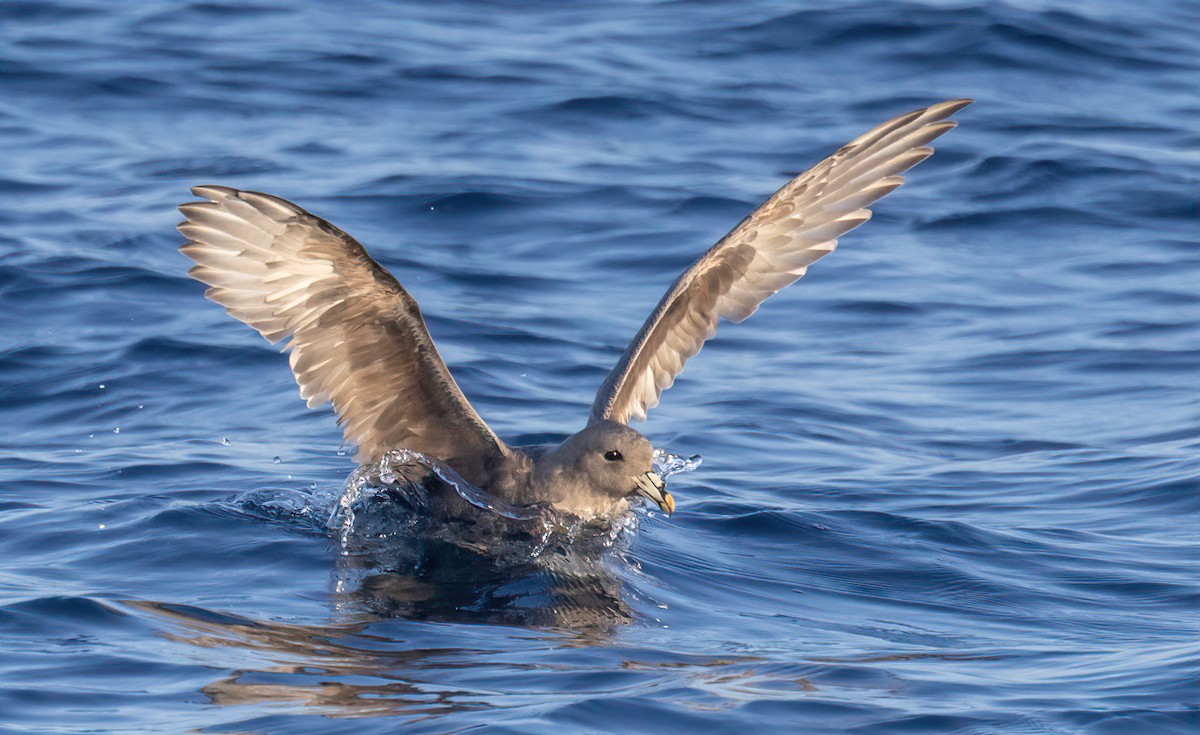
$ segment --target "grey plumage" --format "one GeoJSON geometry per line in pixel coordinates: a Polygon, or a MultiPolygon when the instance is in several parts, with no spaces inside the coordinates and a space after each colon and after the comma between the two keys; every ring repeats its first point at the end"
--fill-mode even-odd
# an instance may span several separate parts
{"type": "Polygon", "coordinates": [[[359,463],[373,463],[393,448],[406,448],[442,459],[470,482],[514,502],[548,502],[560,511],[586,516],[615,512],[633,492],[650,498],[670,513],[675,503],[652,470],[650,443],[627,425],[631,419],[643,420],[689,359],[716,330],[718,320],[742,321],[771,295],[803,276],[809,265],[835,249],[839,237],[870,218],[868,206],[903,183],[899,174],[932,154],[929,143],[956,125],[945,119],[971,102],[959,99],[908,113],[876,127],[784,186],[676,279],[597,393],[586,428],[557,447],[534,451],[509,447],[492,432],[464,396],[434,347],[414,298],[349,235],[291,203],[270,195],[218,186],[195,186],[192,193],[206,200],[180,206],[187,220],[178,227],[189,240],[180,250],[195,262],[190,275],[209,286],[206,295],[275,344],[286,339],[293,373],[310,408],[331,401],[347,440],[357,446],[359,463]]]}

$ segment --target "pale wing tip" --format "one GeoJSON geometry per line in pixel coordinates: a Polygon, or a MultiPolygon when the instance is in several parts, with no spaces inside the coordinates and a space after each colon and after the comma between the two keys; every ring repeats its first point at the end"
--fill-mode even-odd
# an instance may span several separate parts
{"type": "Polygon", "coordinates": [[[307,212],[298,206],[288,201],[272,195],[254,191],[237,191],[238,198],[250,204],[261,213],[277,221],[284,221],[296,216],[308,214],[307,212]]]}
{"type": "Polygon", "coordinates": [[[189,189],[192,194],[208,201],[206,202],[191,202],[180,205],[180,209],[189,204],[214,204],[230,209],[229,199],[248,204],[260,213],[278,222],[285,221],[293,217],[305,215],[306,211],[291,202],[269,194],[248,190],[241,190],[219,185],[209,184],[193,186],[189,189]]]}
{"type": "Polygon", "coordinates": [[[215,202],[238,194],[238,190],[224,186],[212,184],[192,186],[189,190],[193,195],[215,202]]]}
{"type": "Polygon", "coordinates": [[[928,112],[941,117],[947,117],[956,113],[975,102],[973,98],[959,98],[961,99],[950,100],[930,106],[928,112]]]}
{"type": "Polygon", "coordinates": [[[178,229],[182,226],[192,223],[199,223],[206,218],[207,214],[215,210],[219,210],[223,207],[217,202],[209,201],[190,201],[178,205],[177,210],[186,218],[184,222],[179,223],[176,227],[178,229]]]}

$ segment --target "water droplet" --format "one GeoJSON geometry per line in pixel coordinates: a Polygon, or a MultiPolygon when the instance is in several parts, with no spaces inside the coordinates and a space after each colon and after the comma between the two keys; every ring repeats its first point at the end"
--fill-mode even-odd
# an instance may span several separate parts
{"type": "Polygon", "coordinates": [[[274,456],[272,460],[274,464],[280,464],[281,462],[281,457],[277,456],[274,456]]]}
{"type": "Polygon", "coordinates": [[[656,448],[653,454],[652,462],[656,472],[665,480],[673,475],[693,471],[701,466],[703,458],[699,455],[693,455],[687,458],[656,448]]]}
{"type": "Polygon", "coordinates": [[[228,438],[222,437],[220,441],[221,444],[225,446],[231,446],[231,442],[228,438]]]}

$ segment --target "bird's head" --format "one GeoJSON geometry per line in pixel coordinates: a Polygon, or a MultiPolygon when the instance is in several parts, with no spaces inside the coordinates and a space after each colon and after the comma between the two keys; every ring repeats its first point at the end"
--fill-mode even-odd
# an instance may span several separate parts
{"type": "Polygon", "coordinates": [[[576,505],[571,495],[590,496],[594,501],[603,500],[609,503],[633,495],[645,496],[669,515],[674,509],[674,499],[665,489],[665,482],[653,469],[653,447],[641,433],[623,424],[606,420],[593,423],[570,437],[553,451],[553,460],[565,474],[563,507],[576,505]]]}

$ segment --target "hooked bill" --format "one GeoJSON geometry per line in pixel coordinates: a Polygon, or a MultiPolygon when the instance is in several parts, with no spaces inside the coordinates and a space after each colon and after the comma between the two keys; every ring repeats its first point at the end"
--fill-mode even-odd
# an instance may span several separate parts
{"type": "Polygon", "coordinates": [[[652,471],[637,477],[635,491],[640,495],[649,499],[655,503],[668,515],[673,514],[675,507],[675,502],[670,493],[665,491],[665,481],[656,473],[652,471]]]}

